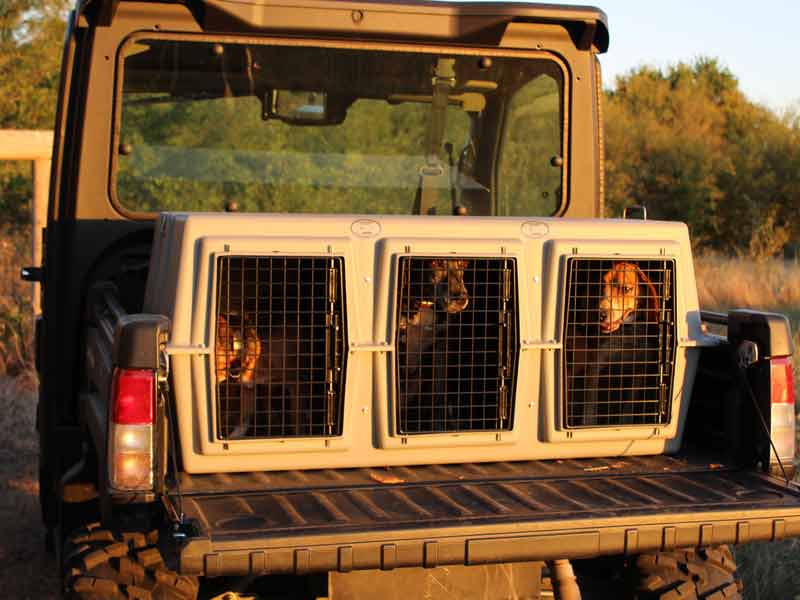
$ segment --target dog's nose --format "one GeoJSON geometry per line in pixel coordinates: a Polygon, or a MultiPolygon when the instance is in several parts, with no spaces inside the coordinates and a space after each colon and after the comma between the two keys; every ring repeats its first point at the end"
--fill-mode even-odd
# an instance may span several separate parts
{"type": "Polygon", "coordinates": [[[600,311],[599,312],[599,320],[602,321],[607,321],[608,319],[608,312],[602,310],[600,311]]]}

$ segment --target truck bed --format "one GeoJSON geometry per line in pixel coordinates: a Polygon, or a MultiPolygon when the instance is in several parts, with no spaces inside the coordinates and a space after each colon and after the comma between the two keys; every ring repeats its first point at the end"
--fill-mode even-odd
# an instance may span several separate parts
{"type": "Polygon", "coordinates": [[[182,476],[166,498],[193,523],[194,531],[177,549],[182,572],[208,575],[290,573],[462,565],[638,553],[683,547],[765,540],[800,535],[800,488],[753,471],[743,470],[696,455],[442,465],[404,468],[294,471],[182,476]]]}

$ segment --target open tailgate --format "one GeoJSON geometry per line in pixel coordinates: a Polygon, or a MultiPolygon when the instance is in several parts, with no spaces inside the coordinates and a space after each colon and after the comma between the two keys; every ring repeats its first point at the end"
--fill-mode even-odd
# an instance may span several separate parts
{"type": "Polygon", "coordinates": [[[211,576],[233,574],[301,573],[520,561],[637,553],[684,547],[778,539],[800,535],[800,490],[762,474],[696,459],[657,456],[632,458],[445,465],[399,468],[304,471],[182,476],[180,498],[174,486],[167,499],[192,521],[197,531],[178,548],[181,572],[211,576]]]}

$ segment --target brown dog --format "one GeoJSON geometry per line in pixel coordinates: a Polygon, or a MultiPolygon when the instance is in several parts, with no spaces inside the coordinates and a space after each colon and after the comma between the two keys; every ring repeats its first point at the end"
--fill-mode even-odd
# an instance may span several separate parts
{"type": "Polygon", "coordinates": [[[469,294],[464,281],[464,271],[469,265],[469,261],[462,259],[432,259],[426,265],[429,271],[429,279],[434,288],[432,297],[437,300],[447,313],[453,314],[461,312],[466,309],[469,303],[469,294]]]}
{"type": "Polygon", "coordinates": [[[624,323],[637,319],[649,322],[657,320],[658,308],[658,297],[655,287],[645,273],[635,264],[628,262],[613,263],[612,268],[603,275],[603,293],[599,303],[599,325],[601,333],[610,334],[620,328],[624,323]]]}
{"type": "Polygon", "coordinates": [[[252,328],[246,330],[245,340],[242,335],[242,328],[232,327],[229,323],[231,315],[227,317],[221,314],[217,318],[215,354],[216,379],[218,384],[228,380],[239,381],[243,383],[250,383],[253,379],[257,357],[260,352],[258,338],[252,328]]]}
{"type": "Polygon", "coordinates": [[[270,329],[266,338],[262,340],[253,326],[231,327],[228,318],[219,314],[217,322],[215,359],[217,384],[231,382],[239,385],[239,411],[231,410],[229,417],[238,415],[237,423],[229,423],[227,438],[232,439],[247,437],[258,407],[269,412],[273,408],[266,405],[272,402],[280,404],[280,423],[268,423],[286,435],[299,435],[301,422],[300,407],[300,356],[298,340],[291,327],[270,329]],[[259,385],[268,386],[263,398],[257,395],[259,385]]]}
{"type": "MultiPolygon", "coordinates": [[[[633,390],[610,390],[609,377],[627,365],[646,364],[653,361],[652,335],[648,333],[650,325],[658,321],[659,311],[659,298],[656,288],[646,274],[633,262],[615,262],[602,276],[602,293],[597,306],[599,337],[592,334],[569,336],[568,359],[568,379],[574,387],[572,392],[578,406],[582,406],[582,413],[578,417],[581,425],[590,426],[598,424],[598,410],[602,403],[610,407],[609,403],[629,400],[633,390]]],[[[638,379],[634,377],[627,383],[630,388],[641,387],[638,379]]]]}
{"type": "Polygon", "coordinates": [[[399,371],[400,386],[405,418],[400,418],[407,422],[400,424],[403,429],[413,432],[434,431],[442,427],[446,420],[445,407],[441,400],[445,394],[447,376],[444,357],[448,349],[444,347],[446,339],[447,315],[462,313],[469,306],[469,293],[464,280],[464,272],[470,262],[463,259],[433,259],[425,262],[424,284],[421,288],[421,297],[406,297],[404,307],[399,316],[399,350],[402,354],[399,371]]]}

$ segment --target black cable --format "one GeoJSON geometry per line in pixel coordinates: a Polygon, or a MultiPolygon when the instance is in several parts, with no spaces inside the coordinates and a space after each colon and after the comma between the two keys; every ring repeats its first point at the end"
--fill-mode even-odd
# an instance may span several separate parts
{"type": "Polygon", "coordinates": [[[770,430],[757,399],[748,380],[745,367],[738,367],[738,372],[746,389],[755,409],[771,447],[775,455],[784,478],[788,487],[791,483],[775,445],[771,437],[770,430]]]}
{"type": "Polygon", "coordinates": [[[183,524],[184,516],[182,498],[182,494],[180,486],[180,477],[177,464],[177,452],[175,426],[168,393],[169,387],[166,377],[163,381],[161,392],[165,405],[167,419],[171,459],[176,492],[178,504],[178,513],[177,515],[179,524],[183,524]]]}

